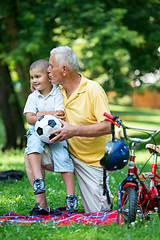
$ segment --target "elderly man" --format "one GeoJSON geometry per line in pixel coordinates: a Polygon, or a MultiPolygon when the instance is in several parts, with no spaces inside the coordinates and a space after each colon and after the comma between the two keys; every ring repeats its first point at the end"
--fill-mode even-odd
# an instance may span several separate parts
{"type": "MultiPolygon", "coordinates": [[[[49,61],[48,73],[52,83],[57,84],[62,86],[61,91],[62,92],[65,106],[65,121],[60,120],[63,125],[62,129],[52,132],[54,133],[60,133],[50,141],[56,143],[65,140],[68,142],[68,146],[75,169],[74,171],[77,179],[81,194],[82,205],[86,213],[101,211],[109,211],[110,209],[113,196],[111,195],[108,184],[109,178],[107,174],[107,185],[110,199],[107,199],[107,196],[103,194],[103,170],[100,164],[100,160],[104,156],[105,150],[105,144],[110,141],[111,127],[110,123],[106,121],[103,115],[104,112],[109,112],[108,102],[107,97],[102,87],[96,82],[88,79],[81,75],[78,71],[79,66],[77,58],[75,54],[71,48],[67,46],[63,46],[52,49],[49,61]]],[[[41,206],[45,195],[38,196],[38,201],[41,206]]],[[[31,174],[31,170],[28,164],[28,160],[26,158],[27,170],[29,176],[31,174]]],[[[47,208],[44,205],[40,207],[47,208]]]]}

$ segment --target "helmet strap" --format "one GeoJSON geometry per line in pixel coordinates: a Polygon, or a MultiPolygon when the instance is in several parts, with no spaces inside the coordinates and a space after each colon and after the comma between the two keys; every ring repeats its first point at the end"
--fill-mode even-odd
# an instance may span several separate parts
{"type": "Polygon", "coordinates": [[[107,196],[108,204],[112,204],[111,203],[109,195],[109,192],[107,188],[106,181],[106,171],[107,170],[103,169],[103,195],[106,195],[107,196]]]}
{"type": "Polygon", "coordinates": [[[113,142],[115,138],[115,134],[114,125],[115,124],[111,123],[111,132],[112,136],[112,140],[113,142]]]}

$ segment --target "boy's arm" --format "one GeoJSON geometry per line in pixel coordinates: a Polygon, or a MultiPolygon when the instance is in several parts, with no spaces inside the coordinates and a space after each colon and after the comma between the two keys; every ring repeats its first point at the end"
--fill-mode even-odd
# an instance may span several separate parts
{"type": "Polygon", "coordinates": [[[27,112],[26,115],[26,119],[28,123],[28,124],[33,125],[35,125],[36,122],[39,118],[36,114],[31,112],[27,112]]]}
{"type": "Polygon", "coordinates": [[[37,112],[36,114],[31,112],[27,112],[26,115],[26,117],[28,124],[33,125],[35,125],[36,121],[43,115],[52,115],[57,117],[63,120],[65,119],[64,111],[60,110],[56,110],[58,111],[49,111],[37,112]]]}
{"type": "Polygon", "coordinates": [[[55,110],[57,111],[46,111],[48,112],[44,111],[45,112],[41,111],[43,112],[37,112],[37,114],[35,114],[39,117],[38,118],[42,116],[43,115],[51,115],[55,116],[60,119],[64,120],[65,119],[65,115],[64,111],[60,110],[55,110]]]}

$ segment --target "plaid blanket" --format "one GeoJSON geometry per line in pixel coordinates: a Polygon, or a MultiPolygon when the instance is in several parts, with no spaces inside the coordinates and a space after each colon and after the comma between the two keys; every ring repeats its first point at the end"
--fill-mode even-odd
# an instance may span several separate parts
{"type": "Polygon", "coordinates": [[[51,223],[57,225],[63,226],[64,225],[70,225],[73,223],[78,223],[90,225],[90,224],[97,225],[101,224],[104,225],[113,224],[111,223],[117,222],[117,210],[116,210],[109,212],[102,212],[88,213],[80,212],[76,213],[68,214],[61,208],[61,210],[57,209],[55,210],[56,214],[54,214],[47,216],[37,216],[31,217],[27,216],[23,216],[13,212],[7,213],[2,216],[0,216],[0,224],[1,226],[3,222],[5,222],[13,224],[24,224],[22,225],[30,224],[43,223],[48,224],[46,223],[51,223]],[[57,214],[58,210],[60,212],[57,214]]]}

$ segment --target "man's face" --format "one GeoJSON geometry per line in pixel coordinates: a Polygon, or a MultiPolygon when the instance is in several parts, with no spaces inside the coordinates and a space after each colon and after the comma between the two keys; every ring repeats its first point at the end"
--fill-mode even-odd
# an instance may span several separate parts
{"type": "Polygon", "coordinates": [[[53,84],[61,84],[61,83],[63,79],[63,68],[59,66],[60,65],[56,62],[55,58],[55,54],[52,54],[50,57],[49,62],[49,66],[47,70],[50,80],[53,84]]]}

